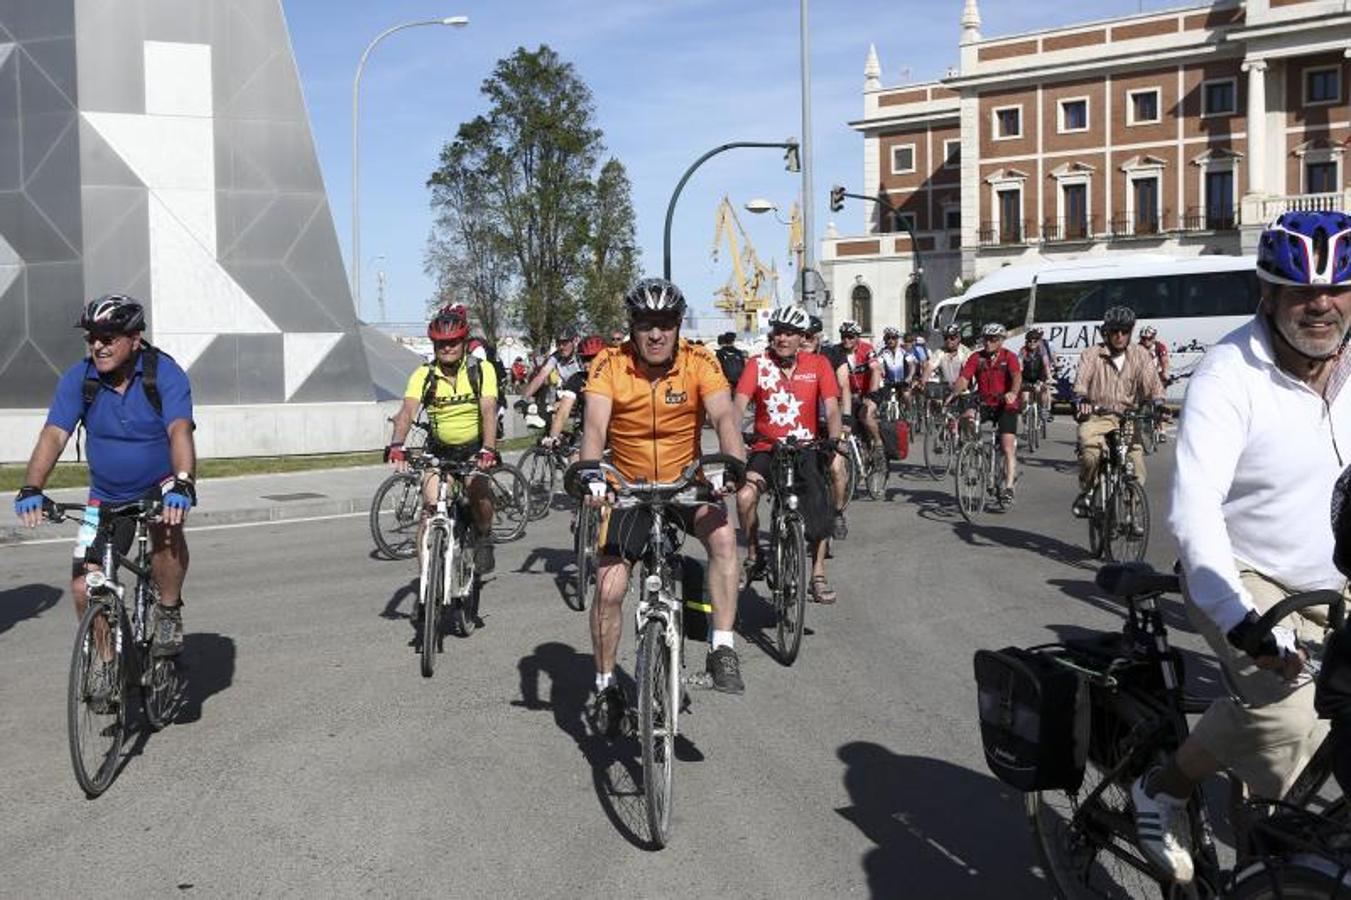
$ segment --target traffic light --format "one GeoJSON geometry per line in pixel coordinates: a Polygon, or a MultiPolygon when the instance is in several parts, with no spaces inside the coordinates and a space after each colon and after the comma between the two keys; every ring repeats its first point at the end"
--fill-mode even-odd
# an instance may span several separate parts
{"type": "Polygon", "coordinates": [[[797,173],[801,171],[800,157],[799,150],[800,146],[794,138],[790,138],[786,143],[784,157],[786,171],[793,173],[797,173]]]}
{"type": "Polygon", "coordinates": [[[834,185],[830,191],[830,202],[829,207],[832,212],[840,212],[844,205],[845,187],[840,185],[834,185]]]}

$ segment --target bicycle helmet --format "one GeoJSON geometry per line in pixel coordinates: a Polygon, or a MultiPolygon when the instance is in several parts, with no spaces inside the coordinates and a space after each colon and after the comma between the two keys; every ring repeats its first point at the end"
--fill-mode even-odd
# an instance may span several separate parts
{"type": "Polygon", "coordinates": [[[1130,330],[1134,328],[1136,319],[1134,311],[1128,307],[1122,306],[1115,306],[1107,309],[1103,317],[1102,330],[1106,331],[1114,328],[1119,329],[1130,330]]]}
{"type": "Polygon", "coordinates": [[[1153,339],[1157,334],[1156,329],[1152,326],[1144,326],[1140,333],[1140,337],[1144,339],[1153,339]]]}
{"type": "Polygon", "coordinates": [[[806,333],[811,321],[805,310],[797,306],[786,306],[774,309],[769,316],[769,326],[771,330],[776,329],[793,330],[806,333]]]}
{"type": "Polygon", "coordinates": [[[599,335],[590,335],[582,341],[578,350],[578,354],[584,359],[596,357],[606,346],[604,339],[599,335]]]}
{"type": "Polygon", "coordinates": [[[1004,338],[1007,333],[1005,326],[997,322],[986,323],[982,330],[982,337],[991,337],[1004,338]]]}
{"type": "Polygon", "coordinates": [[[943,335],[945,338],[954,337],[960,338],[961,334],[961,328],[956,324],[950,324],[943,329],[943,335]]]}
{"type": "Polygon", "coordinates": [[[686,301],[680,289],[673,283],[663,278],[647,278],[640,281],[632,287],[623,300],[631,318],[645,312],[675,312],[683,317],[686,307],[686,301]]]}
{"type": "Polygon", "coordinates": [[[862,330],[858,323],[851,320],[845,320],[839,327],[839,333],[842,338],[847,337],[856,337],[861,336],[862,330]]]}
{"type": "Polygon", "coordinates": [[[1256,274],[1266,282],[1285,285],[1351,285],[1351,216],[1338,211],[1284,212],[1259,237],[1256,274]]]}
{"type": "Polygon", "coordinates": [[[88,331],[111,332],[129,334],[143,331],[145,327],[144,308],[136,299],[120,294],[106,294],[91,301],[86,305],[80,319],[74,326],[88,331]]]}
{"type": "Polygon", "coordinates": [[[894,327],[889,326],[884,329],[883,336],[884,339],[899,338],[901,335],[900,331],[894,327]]]}
{"type": "Polygon", "coordinates": [[[1043,331],[1039,328],[1034,327],[1027,330],[1025,334],[1025,340],[1034,339],[1034,338],[1039,339],[1043,337],[1043,331]]]}
{"type": "Polygon", "coordinates": [[[434,341],[455,340],[466,338],[469,330],[468,322],[462,311],[463,307],[459,305],[450,305],[439,311],[428,324],[427,333],[429,338],[434,341]]]}
{"type": "Polygon", "coordinates": [[[819,335],[823,330],[823,322],[818,316],[812,315],[809,318],[808,335],[819,335]]]}
{"type": "Polygon", "coordinates": [[[578,340],[579,335],[576,327],[569,325],[562,326],[557,335],[557,342],[570,341],[574,341],[578,340]]]}
{"type": "Polygon", "coordinates": [[[922,347],[927,345],[927,340],[925,336],[921,335],[916,335],[914,339],[915,346],[920,346],[922,347]]]}

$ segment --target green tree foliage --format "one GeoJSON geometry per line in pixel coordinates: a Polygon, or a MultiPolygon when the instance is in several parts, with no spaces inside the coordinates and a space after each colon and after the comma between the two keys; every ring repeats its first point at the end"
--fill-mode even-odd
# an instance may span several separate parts
{"type": "Polygon", "coordinates": [[[459,126],[455,139],[445,145],[429,183],[437,218],[426,256],[427,269],[438,281],[438,294],[465,302],[490,338],[504,325],[518,326],[534,346],[546,346],[563,325],[609,322],[614,314],[614,284],[637,271],[633,218],[627,175],[615,159],[596,172],[604,148],[590,90],[572,66],[545,45],[532,52],[521,47],[499,62],[481,87],[489,111],[459,126]]]}

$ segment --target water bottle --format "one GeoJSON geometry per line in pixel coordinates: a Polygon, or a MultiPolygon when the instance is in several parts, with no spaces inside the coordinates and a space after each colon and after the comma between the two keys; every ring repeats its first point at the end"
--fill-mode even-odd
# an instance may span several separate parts
{"type": "Polygon", "coordinates": [[[98,531],[100,512],[99,501],[91,499],[85,507],[81,524],[77,537],[77,542],[73,552],[74,559],[83,560],[87,550],[94,542],[98,531]]]}

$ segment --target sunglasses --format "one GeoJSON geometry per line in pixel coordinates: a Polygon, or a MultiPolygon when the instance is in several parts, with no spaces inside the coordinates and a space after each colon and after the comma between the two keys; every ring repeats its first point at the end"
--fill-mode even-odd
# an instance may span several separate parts
{"type": "Polygon", "coordinates": [[[983,335],[982,340],[987,342],[994,341],[1002,341],[1004,336],[990,335],[983,335]]]}
{"type": "Polygon", "coordinates": [[[676,330],[680,323],[680,317],[675,315],[657,315],[653,316],[643,316],[633,320],[633,329],[640,332],[656,329],[664,331],[676,330]]]}
{"type": "Polygon", "coordinates": [[[798,329],[785,328],[773,328],[770,333],[771,338],[783,336],[798,336],[807,337],[807,332],[798,329]]]}
{"type": "Polygon", "coordinates": [[[434,348],[438,350],[458,346],[464,343],[464,338],[455,339],[435,340],[433,342],[434,348]]]}
{"type": "Polygon", "coordinates": [[[1115,327],[1101,329],[1103,333],[1108,335],[1117,334],[1130,334],[1132,329],[1116,327],[1115,327]]]}
{"type": "Polygon", "coordinates": [[[613,344],[618,344],[623,343],[626,339],[626,335],[622,334],[615,334],[610,337],[610,342],[613,344]]]}
{"type": "Polygon", "coordinates": [[[84,337],[85,343],[90,346],[99,343],[105,346],[109,346],[124,338],[129,337],[128,335],[120,333],[87,333],[84,337]]]}

